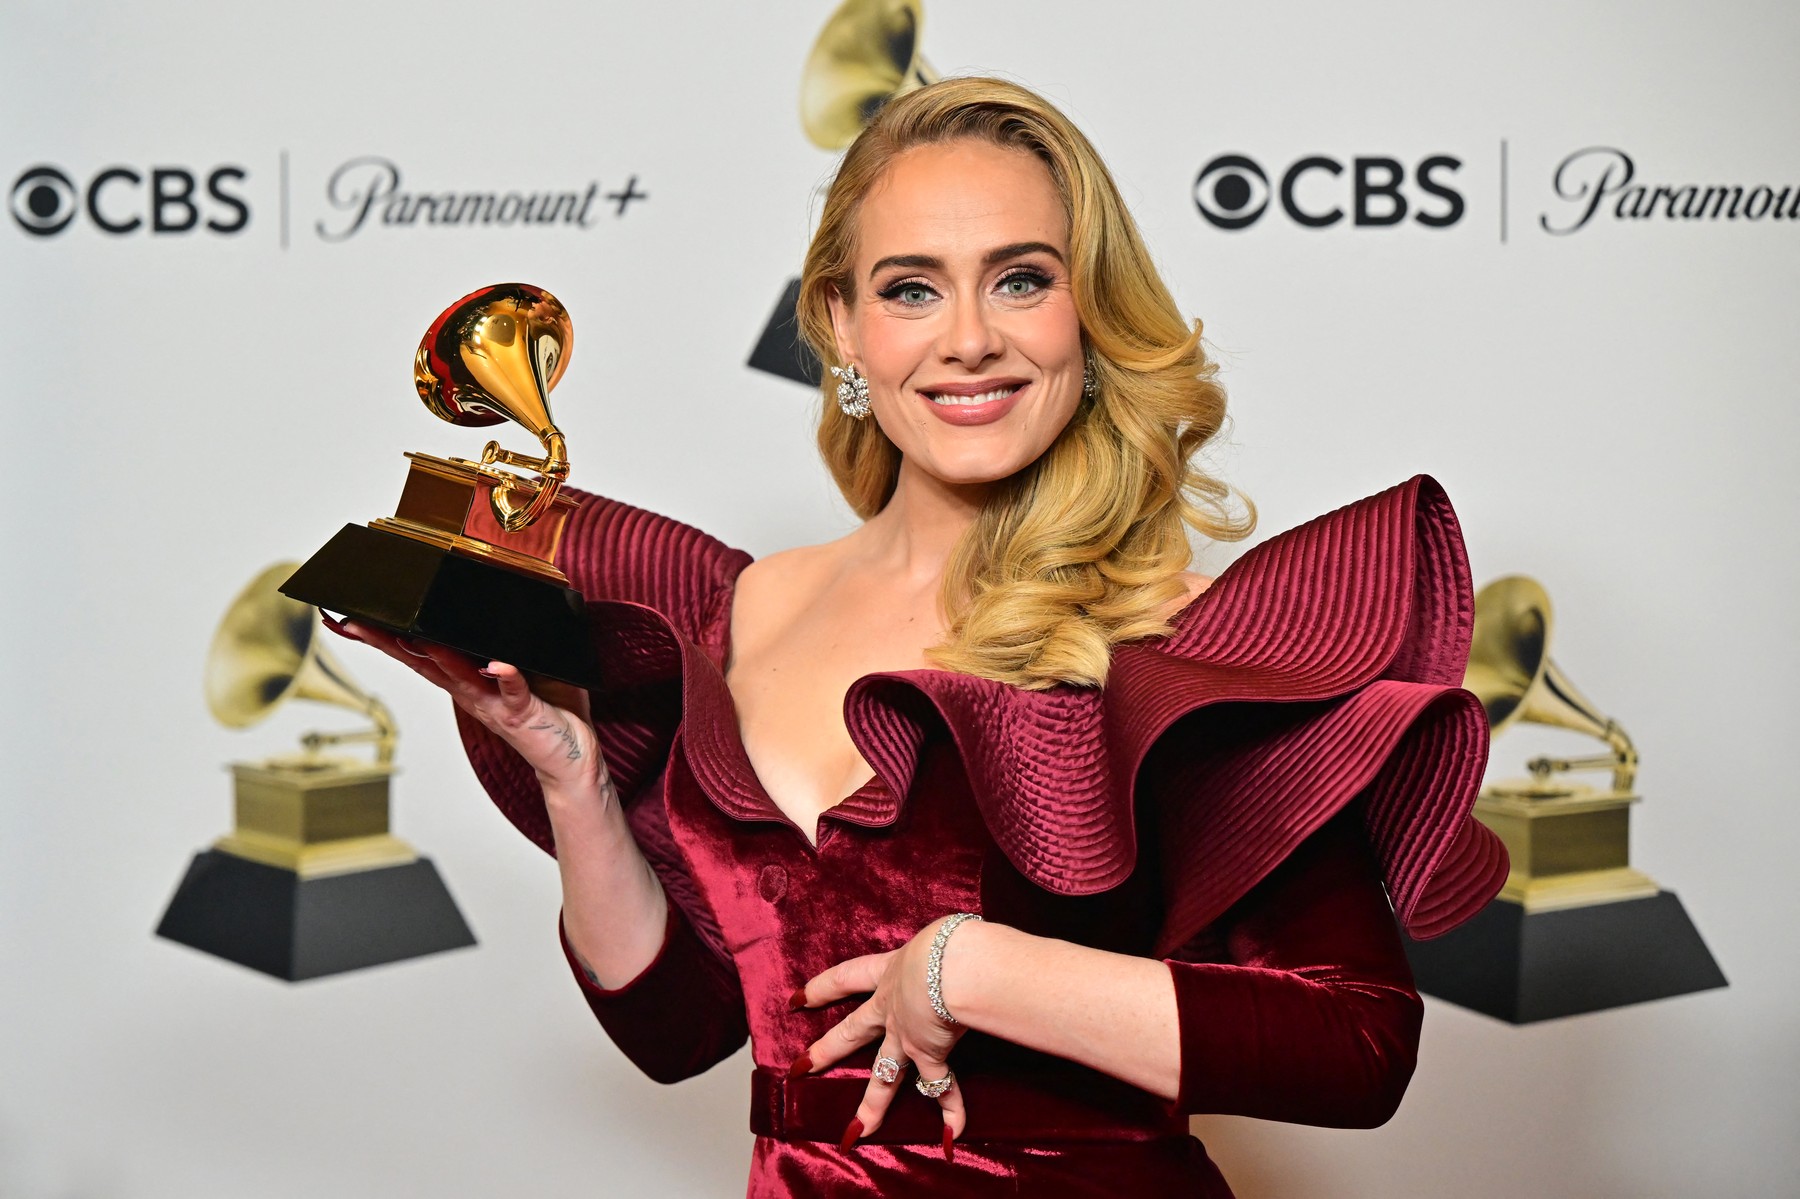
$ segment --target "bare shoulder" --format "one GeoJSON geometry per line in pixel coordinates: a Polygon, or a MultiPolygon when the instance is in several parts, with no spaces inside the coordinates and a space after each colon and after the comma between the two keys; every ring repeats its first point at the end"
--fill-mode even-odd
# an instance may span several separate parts
{"type": "Polygon", "coordinates": [[[782,550],[754,560],[738,575],[733,614],[733,638],[748,635],[753,641],[758,632],[783,623],[820,589],[834,561],[834,542],[782,550]]]}
{"type": "Polygon", "coordinates": [[[752,561],[739,575],[739,587],[745,595],[782,590],[799,585],[820,574],[829,567],[835,543],[825,543],[820,545],[800,546],[778,551],[752,561]]]}

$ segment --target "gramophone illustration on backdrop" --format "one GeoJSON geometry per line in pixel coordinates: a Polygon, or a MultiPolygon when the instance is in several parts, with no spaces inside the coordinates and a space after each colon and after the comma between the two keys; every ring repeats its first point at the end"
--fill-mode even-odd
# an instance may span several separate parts
{"type": "Polygon", "coordinates": [[[561,302],[540,287],[510,283],[483,287],[443,311],[427,330],[414,358],[414,388],[430,412],[453,425],[478,427],[513,421],[540,441],[542,456],[519,455],[490,440],[478,461],[408,452],[409,471],[395,515],[345,527],[282,585],[283,594],[334,613],[578,685],[597,684],[597,667],[587,631],[584,600],[554,563],[567,519],[578,505],[560,490],[570,468],[565,439],[550,417],[549,394],[568,366],[573,326],[561,302]],[[536,472],[529,480],[502,468],[508,465],[536,472]]]}
{"type": "Polygon", "coordinates": [[[1407,944],[1419,990],[1517,1024],[1604,1009],[1728,985],[1677,897],[1629,863],[1629,831],[1639,753],[1622,726],[1576,690],[1548,652],[1553,625],[1550,601],[1542,585],[1525,576],[1508,576],[1487,584],[1477,596],[1471,654],[1463,685],[1481,699],[1494,735],[1519,725],[1549,725],[1577,731],[1605,743],[1606,753],[1574,758],[1536,757],[1527,764],[1530,777],[1486,786],[1474,807],[1478,818],[1500,837],[1509,852],[1512,868],[1498,898],[1469,923],[1440,938],[1407,944]],[[1570,771],[1608,771],[1607,786],[1571,780],[1570,771]]]}
{"type": "Polygon", "coordinates": [[[358,686],[321,645],[317,610],[278,592],[296,564],[271,565],[235,598],[215,635],[206,663],[206,698],[214,717],[231,729],[255,725],[289,700],[307,700],[362,713],[370,727],[347,732],[304,734],[302,752],[234,765],[234,829],[195,856],[156,930],[158,935],[292,982],[475,944],[474,938],[431,862],[389,831],[389,789],[397,730],[384,704],[358,686]],[[359,742],[373,745],[372,761],[327,751],[359,742]]]}
{"type": "MultiPolygon", "coordinates": [[[[814,43],[803,71],[800,104],[802,126],[809,140],[821,149],[835,151],[846,148],[887,101],[939,79],[920,52],[923,7],[920,0],[845,0],[828,19],[814,43]]],[[[820,368],[800,339],[796,316],[799,278],[789,280],[747,363],[752,368],[816,387],[820,368]]]]}

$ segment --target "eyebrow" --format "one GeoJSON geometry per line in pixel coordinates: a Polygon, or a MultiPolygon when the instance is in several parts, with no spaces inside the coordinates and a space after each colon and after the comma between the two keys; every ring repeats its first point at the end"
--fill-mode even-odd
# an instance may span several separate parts
{"type": "MultiPolygon", "coordinates": [[[[1057,263],[1065,263],[1062,254],[1054,247],[1046,243],[1033,241],[1010,244],[989,251],[981,261],[984,267],[1031,253],[1044,253],[1056,259],[1057,263]]],[[[943,270],[944,262],[932,255],[890,255],[877,261],[871,269],[870,277],[889,267],[943,270]]]]}

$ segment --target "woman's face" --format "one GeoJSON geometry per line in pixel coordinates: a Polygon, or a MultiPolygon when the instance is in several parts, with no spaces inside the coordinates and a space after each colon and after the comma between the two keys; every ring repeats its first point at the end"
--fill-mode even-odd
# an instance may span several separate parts
{"type": "Polygon", "coordinates": [[[897,157],[859,206],[853,303],[829,297],[839,353],[868,377],[873,417],[911,464],[950,484],[978,484],[1009,477],[1040,457],[1071,419],[1081,396],[1084,360],[1080,326],[1069,285],[1069,227],[1049,171],[1034,155],[973,138],[913,148],[897,157]]]}

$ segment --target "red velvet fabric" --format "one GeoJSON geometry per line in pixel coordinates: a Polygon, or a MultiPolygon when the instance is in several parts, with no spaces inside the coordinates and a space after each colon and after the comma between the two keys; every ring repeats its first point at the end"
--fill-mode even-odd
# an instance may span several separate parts
{"type": "MultiPolygon", "coordinates": [[[[586,596],[608,685],[593,694],[596,726],[640,843],[673,900],[662,952],[634,981],[605,992],[574,970],[591,1009],[618,1046],[651,1077],[669,1082],[706,1070],[750,1039],[754,1064],[750,1195],[899,1193],[1081,1195],[1231,1193],[1183,1122],[1186,1112],[1225,1112],[1332,1126],[1375,1126],[1393,1114],[1413,1070],[1421,1013],[1394,919],[1420,937],[1447,931],[1491,899],[1507,872],[1504,850],[1468,815],[1486,752],[1486,719],[1460,681],[1472,621],[1472,597],[1456,519],[1436,482],[1421,476],[1272,538],[1243,556],[1178,616],[1171,636],[1118,647],[1107,687],[1029,691],[939,670],[896,672],[859,679],[845,699],[846,725],[877,776],[821,819],[817,848],[769,801],[748,764],[724,675],[732,585],[749,557],[677,522],[588,496],[566,534],[562,565],[586,596]],[[1181,1093],[1172,1104],[1073,1063],[971,1031],[954,1055],[970,1116],[954,1164],[942,1159],[936,1105],[904,1087],[884,1128],[849,1152],[836,1148],[875,1053],[872,1047],[813,1078],[785,1080],[785,1066],[857,1002],[791,1013],[785,999],[802,980],[845,958],[899,946],[933,918],[968,909],[1029,932],[1168,961],[1176,987],[1181,1045],[1181,1093]]],[[[548,850],[552,837],[531,773],[505,745],[464,719],[463,736],[479,778],[514,824],[548,850]]]]}

